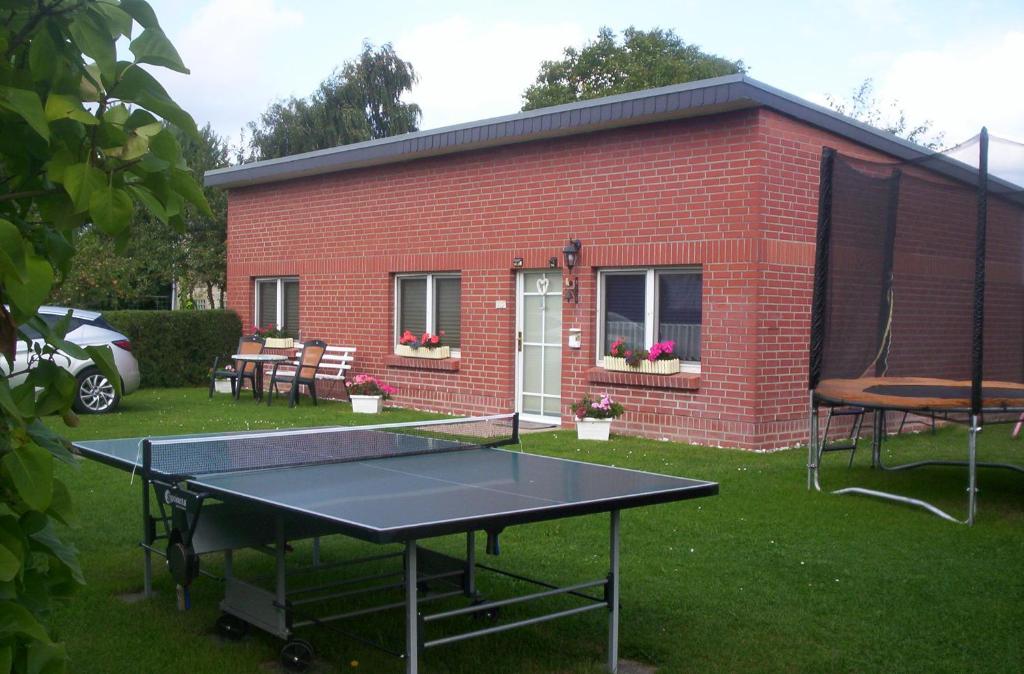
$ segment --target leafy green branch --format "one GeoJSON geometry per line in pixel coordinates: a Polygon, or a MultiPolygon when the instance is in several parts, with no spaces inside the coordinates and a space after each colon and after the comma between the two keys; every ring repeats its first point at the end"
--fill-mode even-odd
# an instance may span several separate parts
{"type": "Polygon", "coordinates": [[[93,361],[117,388],[121,384],[108,347],[79,347],[65,339],[70,317],[50,326],[35,315],[59,277],[69,272],[79,231],[94,230],[124,241],[136,203],[167,224],[184,229],[185,207],[209,214],[209,204],[183,157],[178,137],[199,138],[195,123],[142,64],[188,72],[145,0],[7,0],[0,28],[0,179],[0,370],[0,428],[0,671],[55,672],[66,669],[66,651],[45,631],[46,617],[54,601],[67,597],[84,581],[74,548],[61,540],[60,528],[72,521],[73,511],[68,489],[54,474],[55,462],[76,463],[67,443],[42,420],[57,414],[68,424],[78,423],[71,409],[75,379],[55,362],[60,354],[93,361]],[[35,365],[17,385],[4,374],[12,370],[17,339],[28,341],[29,331],[42,335],[42,342],[31,345],[35,365]],[[118,60],[116,44],[128,39],[132,60],[118,60]]]}

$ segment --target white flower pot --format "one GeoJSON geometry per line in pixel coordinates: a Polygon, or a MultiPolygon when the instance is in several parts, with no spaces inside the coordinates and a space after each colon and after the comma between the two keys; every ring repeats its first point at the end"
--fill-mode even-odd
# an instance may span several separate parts
{"type": "Polygon", "coordinates": [[[231,380],[227,379],[217,379],[214,383],[215,392],[220,393],[225,393],[232,394],[231,380]]]}
{"type": "Polygon", "coordinates": [[[355,395],[351,395],[352,407],[353,412],[357,413],[374,414],[381,413],[383,406],[383,400],[382,396],[355,395]]]}
{"type": "Polygon", "coordinates": [[[604,419],[585,418],[576,420],[578,439],[583,440],[593,440],[606,441],[609,439],[609,435],[612,419],[604,419]]]}

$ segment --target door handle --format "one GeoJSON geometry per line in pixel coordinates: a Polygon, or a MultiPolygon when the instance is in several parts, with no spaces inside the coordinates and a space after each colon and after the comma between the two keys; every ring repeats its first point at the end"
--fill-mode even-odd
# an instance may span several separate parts
{"type": "Polygon", "coordinates": [[[517,331],[517,352],[522,352],[523,348],[523,335],[522,331],[517,331]]]}

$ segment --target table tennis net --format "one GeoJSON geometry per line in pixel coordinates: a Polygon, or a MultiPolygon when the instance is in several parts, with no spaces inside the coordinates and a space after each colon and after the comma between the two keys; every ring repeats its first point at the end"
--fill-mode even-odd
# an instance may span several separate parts
{"type": "Polygon", "coordinates": [[[191,437],[150,439],[143,455],[143,467],[156,475],[184,476],[380,459],[473,449],[511,444],[517,441],[514,415],[495,416],[369,426],[298,429],[191,437]]]}

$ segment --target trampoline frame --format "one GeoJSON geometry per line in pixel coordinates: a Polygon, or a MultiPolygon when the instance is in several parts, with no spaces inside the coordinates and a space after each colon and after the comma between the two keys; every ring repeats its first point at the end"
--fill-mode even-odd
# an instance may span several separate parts
{"type": "MultiPolygon", "coordinates": [[[[892,407],[865,407],[864,412],[873,414],[872,424],[871,467],[882,471],[895,472],[929,466],[966,466],[968,470],[968,502],[966,519],[960,519],[927,501],[899,494],[861,487],[845,487],[829,492],[838,495],[863,495],[919,507],[937,516],[954,523],[974,525],[977,509],[977,467],[1008,469],[1024,473],[1024,467],[1015,464],[994,462],[978,462],[977,457],[977,438],[983,428],[983,415],[970,414],[968,421],[968,456],[966,461],[929,459],[890,466],[884,464],[881,451],[886,435],[886,413],[890,411],[917,412],[921,410],[892,407]]],[[[828,438],[821,435],[819,412],[821,407],[849,406],[850,402],[841,405],[837,402],[822,398],[812,391],[810,395],[810,435],[808,445],[808,489],[822,491],[820,469],[828,438]]],[[[1000,414],[1018,412],[1023,410],[999,408],[987,411],[1000,414]]],[[[945,420],[957,423],[964,423],[960,420],[946,415],[945,420]]],[[[944,410],[953,414],[959,410],[944,410]]],[[[932,413],[938,410],[925,410],[932,413]]],[[[853,459],[851,455],[850,467],[853,459]]]]}

